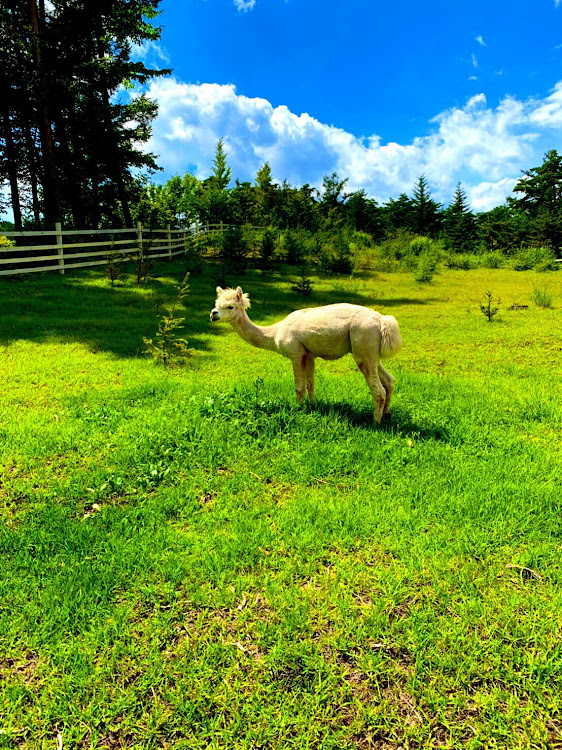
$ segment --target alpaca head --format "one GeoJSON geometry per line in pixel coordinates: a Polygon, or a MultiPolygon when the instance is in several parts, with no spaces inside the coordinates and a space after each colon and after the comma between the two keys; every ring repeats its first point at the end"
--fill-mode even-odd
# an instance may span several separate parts
{"type": "Polygon", "coordinates": [[[246,309],[250,307],[250,301],[248,295],[243,292],[239,285],[235,290],[228,288],[224,291],[219,285],[216,289],[217,297],[214,308],[210,314],[211,321],[216,321],[221,320],[232,321],[240,317],[246,309]]]}

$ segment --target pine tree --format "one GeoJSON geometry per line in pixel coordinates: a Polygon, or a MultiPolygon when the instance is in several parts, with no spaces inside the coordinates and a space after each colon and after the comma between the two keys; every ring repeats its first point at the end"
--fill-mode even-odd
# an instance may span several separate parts
{"type": "Polygon", "coordinates": [[[224,139],[221,137],[217,143],[211,178],[210,177],[212,185],[216,190],[223,191],[228,187],[231,177],[231,168],[227,165],[226,152],[224,146],[224,139]]]}
{"type": "Polygon", "coordinates": [[[472,252],[477,238],[475,218],[470,208],[466,194],[459,181],[457,185],[453,202],[446,212],[445,217],[445,234],[448,245],[453,252],[458,253],[472,252]]]}
{"type": "Polygon", "coordinates": [[[525,177],[520,180],[514,188],[514,192],[521,194],[521,198],[508,198],[509,205],[516,209],[523,210],[531,219],[531,235],[539,242],[545,242],[552,245],[558,252],[562,246],[562,158],[555,149],[546,153],[542,165],[524,172],[525,177]]]}
{"type": "Polygon", "coordinates": [[[301,265],[299,282],[292,286],[292,290],[304,297],[310,296],[313,290],[311,280],[308,271],[308,265],[306,261],[303,261],[301,265]]]}
{"type": "Polygon", "coordinates": [[[413,191],[413,197],[411,200],[411,229],[417,234],[425,236],[433,236],[438,232],[440,225],[439,211],[440,207],[438,203],[431,199],[428,182],[425,175],[421,174],[413,191]]]}

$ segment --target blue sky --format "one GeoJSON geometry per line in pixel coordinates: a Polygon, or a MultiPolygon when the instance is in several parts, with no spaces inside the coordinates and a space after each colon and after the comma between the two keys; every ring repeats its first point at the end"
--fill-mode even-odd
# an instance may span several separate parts
{"type": "Polygon", "coordinates": [[[386,3],[362,0],[162,0],[160,22],[163,27],[161,42],[135,52],[147,62],[174,68],[173,76],[152,82],[148,91],[161,105],[150,146],[165,171],[154,178],[160,181],[188,170],[203,178],[209,174],[217,138],[224,137],[234,178],[252,180],[263,161],[270,161],[275,179],[320,186],[323,176],[334,171],[381,202],[411,190],[418,176],[424,172],[438,201],[450,202],[455,185],[460,179],[475,210],[485,210],[504,201],[523,170],[540,164],[547,149],[562,149],[562,0],[491,0],[460,3],[455,0],[386,3]]]}

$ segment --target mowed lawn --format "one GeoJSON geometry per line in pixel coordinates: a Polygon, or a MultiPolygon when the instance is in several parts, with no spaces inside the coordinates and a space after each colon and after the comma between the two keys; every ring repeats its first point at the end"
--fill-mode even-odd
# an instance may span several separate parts
{"type": "Polygon", "coordinates": [[[359,273],[353,277],[314,278],[314,295],[304,302],[291,290],[291,278],[250,273],[236,280],[252,297],[251,319],[269,325],[300,306],[346,301],[367,305],[399,319],[404,350],[386,366],[397,378],[392,422],[373,426],[370,392],[351,358],[317,364],[317,408],[295,405],[290,363],[276,354],[251,348],[224,325],[209,323],[216,281],[213,268],[190,279],[184,334],[195,352],[188,365],[166,370],[143,354],[143,336],[154,336],[158,314],[183,275],[181,264],[160,265],[155,280],[137,288],[131,275],[112,290],[106,276],[88,272],[0,281],[0,748],[39,748],[558,748],[562,743],[562,274],[504,270],[443,271],[428,285],[417,285],[408,273],[359,273]],[[490,325],[478,307],[487,289],[501,299],[500,312],[490,325]],[[550,310],[531,303],[533,288],[546,289],[554,301],[550,310]]]}

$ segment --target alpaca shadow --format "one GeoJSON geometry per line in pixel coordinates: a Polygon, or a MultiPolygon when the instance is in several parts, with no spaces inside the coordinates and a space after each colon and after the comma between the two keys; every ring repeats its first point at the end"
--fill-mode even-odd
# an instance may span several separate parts
{"type": "Polygon", "coordinates": [[[377,429],[390,434],[412,439],[451,442],[451,435],[445,426],[434,424],[419,424],[413,421],[406,412],[399,408],[393,408],[391,416],[384,416],[379,426],[374,423],[373,408],[368,406],[357,408],[347,403],[339,402],[318,402],[314,405],[308,405],[309,409],[329,418],[335,415],[346,420],[353,427],[370,431],[377,429]]]}

